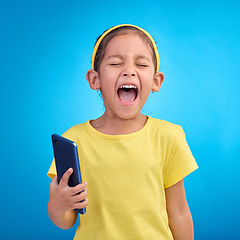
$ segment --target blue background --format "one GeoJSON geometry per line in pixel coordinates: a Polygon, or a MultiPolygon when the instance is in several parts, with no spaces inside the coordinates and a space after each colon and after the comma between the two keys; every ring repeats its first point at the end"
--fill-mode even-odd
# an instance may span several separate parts
{"type": "Polygon", "coordinates": [[[131,1],[111,2],[99,1],[16,1],[8,0],[0,2],[0,77],[1,131],[0,146],[1,170],[0,174],[1,190],[1,210],[0,239],[72,239],[77,225],[71,230],[60,230],[48,219],[47,208],[50,180],[46,175],[53,157],[50,135],[55,132],[61,134],[71,126],[100,116],[104,110],[101,98],[89,88],[85,76],[87,71],[91,66],[91,55],[96,38],[106,29],[114,25],[124,23],[132,23],[147,29],[157,42],[161,60],[161,70],[166,77],[160,92],[151,95],[143,109],[143,113],[182,125],[186,133],[187,139],[200,168],[185,179],[186,194],[193,217],[195,229],[195,239],[239,239],[239,208],[240,126],[240,99],[239,95],[240,81],[239,59],[240,55],[240,7],[239,1],[131,1]]]}

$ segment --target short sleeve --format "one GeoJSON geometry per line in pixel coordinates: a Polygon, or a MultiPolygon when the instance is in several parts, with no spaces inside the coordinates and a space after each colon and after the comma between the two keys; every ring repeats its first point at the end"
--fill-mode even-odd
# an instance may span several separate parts
{"type": "Polygon", "coordinates": [[[56,170],[55,159],[53,159],[53,160],[50,167],[48,172],[47,175],[51,178],[53,178],[56,174],[57,176],[56,170]]]}
{"type": "Polygon", "coordinates": [[[194,171],[198,168],[198,166],[193,156],[188,144],[186,140],[185,134],[181,126],[177,126],[177,129],[171,145],[170,150],[164,169],[164,188],[166,188],[170,187],[175,184],[194,171]]]}

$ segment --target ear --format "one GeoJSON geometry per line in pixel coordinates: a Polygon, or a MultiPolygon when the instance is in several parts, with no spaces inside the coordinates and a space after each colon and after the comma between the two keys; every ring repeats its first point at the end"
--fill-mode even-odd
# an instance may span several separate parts
{"type": "Polygon", "coordinates": [[[157,72],[154,76],[152,88],[153,91],[157,92],[159,91],[164,80],[164,74],[161,72],[157,72]]]}
{"type": "Polygon", "coordinates": [[[88,70],[88,71],[86,75],[86,78],[88,82],[91,89],[95,90],[100,89],[100,85],[99,76],[97,72],[95,70],[92,69],[88,70]]]}

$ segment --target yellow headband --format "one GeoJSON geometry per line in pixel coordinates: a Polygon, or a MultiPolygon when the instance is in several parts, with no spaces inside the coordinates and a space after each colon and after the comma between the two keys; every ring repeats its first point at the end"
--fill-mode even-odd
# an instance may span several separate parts
{"type": "Polygon", "coordinates": [[[156,58],[156,72],[158,72],[160,64],[160,62],[158,50],[155,42],[150,34],[145,30],[137,26],[129,24],[122,24],[113,27],[105,31],[100,37],[97,41],[94,48],[92,56],[92,69],[94,69],[94,64],[97,51],[100,44],[105,36],[109,33],[115,29],[126,26],[128,26],[136,28],[140,30],[148,36],[148,37],[151,41],[153,45],[154,50],[156,58]]]}

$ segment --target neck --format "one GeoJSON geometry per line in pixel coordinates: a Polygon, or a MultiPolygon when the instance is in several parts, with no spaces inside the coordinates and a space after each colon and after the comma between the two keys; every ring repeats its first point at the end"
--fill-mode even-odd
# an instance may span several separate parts
{"type": "Polygon", "coordinates": [[[111,117],[104,113],[101,117],[95,120],[91,121],[91,125],[97,130],[105,134],[112,135],[121,135],[133,133],[143,128],[147,121],[147,117],[144,115],[140,113],[136,116],[134,118],[128,119],[123,119],[116,117],[111,117]]]}

